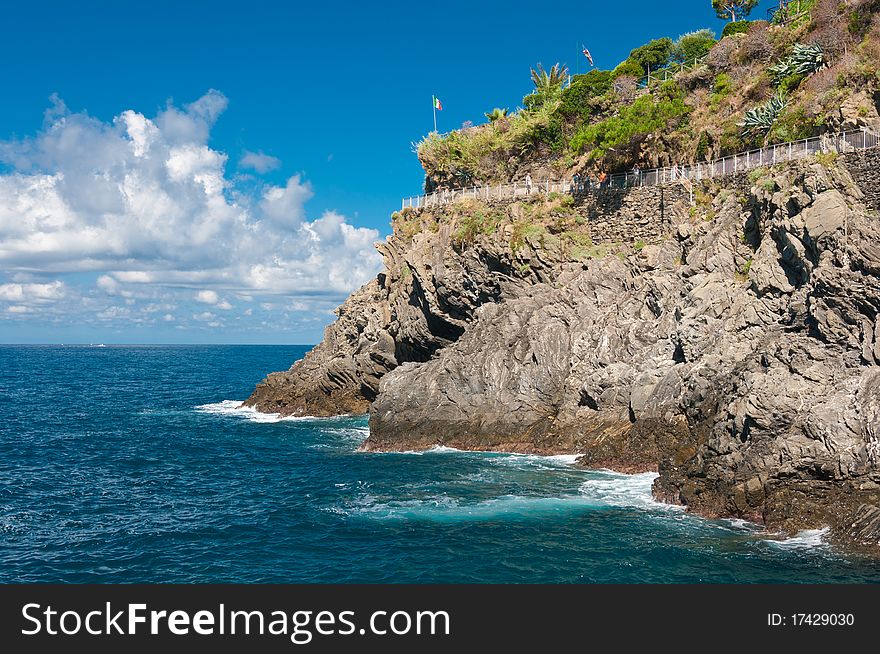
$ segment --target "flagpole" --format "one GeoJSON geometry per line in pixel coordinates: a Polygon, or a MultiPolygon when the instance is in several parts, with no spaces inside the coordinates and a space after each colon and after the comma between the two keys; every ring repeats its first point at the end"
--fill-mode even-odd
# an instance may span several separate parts
{"type": "Polygon", "coordinates": [[[436,134],[437,130],[436,107],[436,97],[432,95],[432,104],[434,123],[434,131],[436,134]]]}

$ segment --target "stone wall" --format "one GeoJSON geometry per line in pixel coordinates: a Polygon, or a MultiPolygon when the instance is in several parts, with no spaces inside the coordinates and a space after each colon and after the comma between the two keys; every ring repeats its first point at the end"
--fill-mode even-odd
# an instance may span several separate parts
{"type": "Polygon", "coordinates": [[[875,210],[880,210],[880,147],[868,150],[846,153],[841,157],[847,169],[865,196],[865,205],[875,210]]]}
{"type": "Polygon", "coordinates": [[[689,203],[689,192],[683,185],[677,183],[657,186],[602,190],[579,197],[577,201],[578,211],[587,218],[592,241],[597,244],[617,242],[656,241],[666,237],[671,231],[673,223],[673,206],[687,207],[689,203]]]}

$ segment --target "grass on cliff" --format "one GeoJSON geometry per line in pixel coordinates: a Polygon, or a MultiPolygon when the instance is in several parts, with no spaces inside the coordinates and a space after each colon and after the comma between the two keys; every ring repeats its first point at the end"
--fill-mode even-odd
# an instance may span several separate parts
{"type": "Polygon", "coordinates": [[[471,244],[481,235],[489,236],[495,233],[499,227],[508,218],[505,213],[487,207],[482,209],[475,209],[461,215],[456,221],[456,226],[452,234],[452,241],[458,245],[471,244]]]}

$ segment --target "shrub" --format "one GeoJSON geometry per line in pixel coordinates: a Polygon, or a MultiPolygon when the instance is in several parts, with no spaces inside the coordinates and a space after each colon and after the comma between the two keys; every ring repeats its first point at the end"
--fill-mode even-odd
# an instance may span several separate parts
{"type": "Polygon", "coordinates": [[[631,51],[631,52],[626,62],[632,62],[639,67],[639,75],[644,76],[649,70],[653,71],[668,65],[673,51],[673,42],[669,37],[654,40],[631,51]]]}
{"type": "Polygon", "coordinates": [[[771,132],[771,140],[778,142],[784,142],[795,141],[808,138],[817,134],[824,123],[821,117],[810,116],[802,105],[790,109],[778,116],[771,132]]]}
{"type": "Polygon", "coordinates": [[[687,64],[706,56],[716,42],[715,33],[708,29],[702,29],[700,30],[681,35],[673,45],[671,57],[674,62],[687,64]]]}
{"type": "Polygon", "coordinates": [[[681,91],[673,81],[663,85],[657,93],[640,97],[629,106],[622,107],[618,115],[606,119],[600,122],[584,126],[575,134],[571,141],[571,147],[575,154],[592,150],[594,159],[604,157],[612,147],[630,143],[635,136],[642,135],[667,127],[672,123],[678,126],[691,109],[684,103],[681,91]]]}
{"type": "Polygon", "coordinates": [[[636,62],[630,59],[628,59],[619,64],[611,73],[612,78],[616,79],[623,76],[630,76],[639,79],[645,76],[646,71],[636,62]]]}
{"type": "Polygon", "coordinates": [[[850,13],[847,25],[847,30],[850,35],[855,36],[859,36],[864,34],[870,26],[871,21],[871,17],[870,13],[855,10],[850,13]]]}
{"type": "Polygon", "coordinates": [[[494,233],[504,218],[501,214],[491,212],[487,214],[482,211],[472,211],[465,214],[458,222],[457,227],[452,236],[452,241],[458,244],[472,243],[480,235],[490,235],[494,233]]]}
{"type": "Polygon", "coordinates": [[[695,154],[695,160],[708,160],[709,150],[711,143],[711,136],[707,131],[703,130],[700,135],[695,154]]]}
{"type": "Polygon", "coordinates": [[[834,150],[826,153],[820,152],[815,155],[816,161],[821,165],[826,168],[833,168],[838,158],[838,154],[834,150]]]}
{"type": "Polygon", "coordinates": [[[511,250],[515,253],[523,247],[529,242],[537,242],[542,244],[547,234],[545,226],[528,221],[518,221],[513,227],[510,244],[511,250]]]}
{"type": "Polygon", "coordinates": [[[561,98],[560,111],[563,115],[571,117],[576,116],[583,116],[591,114],[593,107],[592,100],[603,95],[611,89],[612,81],[612,72],[595,69],[584,75],[578,75],[573,78],[571,83],[562,93],[561,98]]]}
{"type": "Polygon", "coordinates": [[[752,21],[748,30],[742,38],[738,39],[739,45],[739,49],[737,53],[737,58],[740,64],[744,65],[748,65],[755,62],[766,62],[770,60],[774,53],[774,47],[770,37],[769,25],[764,21],[752,21]]]}
{"type": "Polygon", "coordinates": [[[746,20],[739,20],[741,21],[729,22],[724,28],[722,34],[722,39],[729,36],[748,32],[752,21],[746,20]]]}
{"type": "Polygon", "coordinates": [[[777,81],[777,87],[780,93],[787,94],[797,89],[804,80],[806,76],[800,73],[793,73],[777,81]]]}
{"type": "Polygon", "coordinates": [[[714,45],[708,55],[707,60],[708,65],[716,70],[728,70],[734,65],[734,55],[737,53],[739,45],[736,39],[722,39],[714,45]]]}
{"type": "Polygon", "coordinates": [[[632,99],[639,87],[640,78],[628,75],[622,75],[614,80],[613,85],[613,89],[618,99],[627,100],[632,99]]]}
{"type": "Polygon", "coordinates": [[[731,93],[733,87],[731,77],[726,73],[721,72],[717,75],[715,79],[712,92],[709,99],[710,107],[713,112],[718,110],[721,101],[731,93]]]}

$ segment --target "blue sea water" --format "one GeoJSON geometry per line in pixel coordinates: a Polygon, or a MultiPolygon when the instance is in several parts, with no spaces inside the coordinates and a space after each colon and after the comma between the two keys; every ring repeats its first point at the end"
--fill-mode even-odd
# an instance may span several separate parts
{"type": "Polygon", "coordinates": [[[702,519],[650,499],[651,475],[628,476],[578,470],[567,459],[436,450],[425,453],[377,454],[356,451],[368,432],[365,417],[283,420],[235,408],[267,372],[286,368],[307,350],[299,346],[4,346],[0,348],[0,582],[879,582],[880,563],[841,555],[823,543],[818,531],[778,542],[747,524],[702,519]]]}

